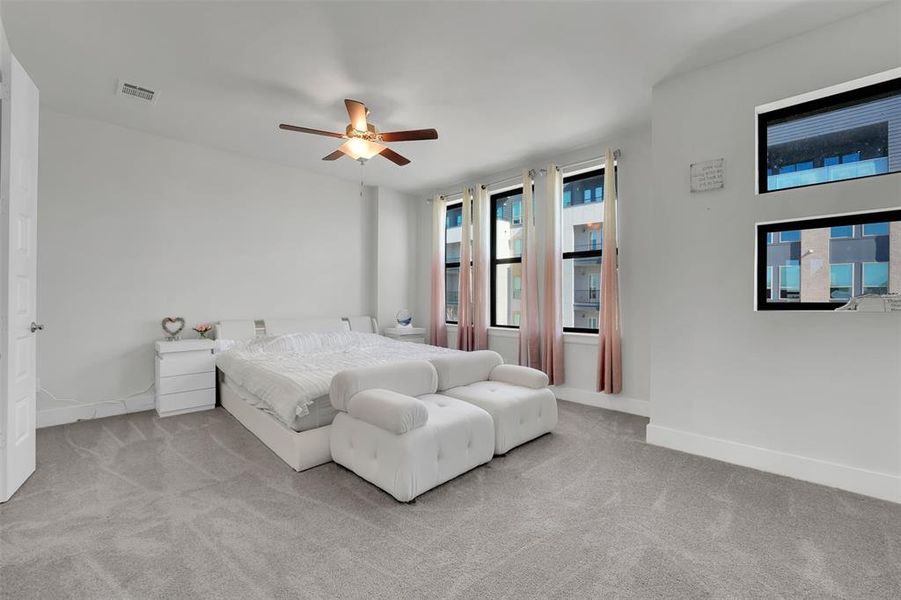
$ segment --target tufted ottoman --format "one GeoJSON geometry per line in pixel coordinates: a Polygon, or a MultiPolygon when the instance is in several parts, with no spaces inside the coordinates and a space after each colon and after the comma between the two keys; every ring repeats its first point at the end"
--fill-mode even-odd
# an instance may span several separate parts
{"type": "Polygon", "coordinates": [[[437,375],[434,367],[426,361],[411,361],[343,371],[334,376],[330,390],[330,400],[338,412],[331,427],[330,446],[333,460],[402,501],[409,501],[426,491],[491,460],[494,452],[494,427],[490,414],[474,404],[436,393],[437,375]]]}
{"type": "Polygon", "coordinates": [[[438,375],[438,389],[440,394],[459,399],[483,409],[489,413],[493,419],[495,432],[495,454],[501,455],[513,448],[553,430],[558,420],[556,398],[549,388],[547,375],[535,369],[513,365],[504,365],[500,355],[492,351],[479,351],[463,354],[454,354],[431,359],[438,375]]]}

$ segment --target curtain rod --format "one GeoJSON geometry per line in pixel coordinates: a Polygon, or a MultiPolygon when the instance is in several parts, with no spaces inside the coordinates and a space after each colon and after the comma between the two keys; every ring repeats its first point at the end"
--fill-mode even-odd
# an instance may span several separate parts
{"type": "MultiPolygon", "coordinates": [[[[606,158],[605,154],[573,163],[557,166],[561,170],[570,170],[585,166],[589,166],[606,158]]],[[[517,175],[486,184],[481,185],[482,189],[486,189],[503,184],[509,183],[513,183],[521,179],[521,176],[517,175]]],[[[440,195],[444,198],[451,197],[464,194],[462,190],[440,195]]],[[[613,150],[613,156],[615,160],[619,160],[622,155],[621,149],[617,148],[613,150]]],[[[530,170],[529,173],[534,179],[537,174],[535,170],[530,170]]],[[[540,173],[545,174],[546,170],[541,168],[540,173]]],[[[432,202],[431,197],[426,202],[432,202]]]]}
{"type": "MultiPolygon", "coordinates": [[[[522,181],[522,175],[516,175],[507,178],[490,183],[481,185],[482,189],[486,189],[507,183],[513,183],[518,181],[522,181]]],[[[536,175],[536,171],[531,168],[528,172],[534,181],[536,175]]]]}
{"type": "MultiPolygon", "coordinates": [[[[585,166],[589,166],[600,161],[606,159],[605,155],[599,156],[568,164],[558,166],[562,170],[570,170],[585,166]]],[[[622,151],[618,148],[613,151],[613,156],[615,160],[619,160],[622,155],[622,151]]]]}

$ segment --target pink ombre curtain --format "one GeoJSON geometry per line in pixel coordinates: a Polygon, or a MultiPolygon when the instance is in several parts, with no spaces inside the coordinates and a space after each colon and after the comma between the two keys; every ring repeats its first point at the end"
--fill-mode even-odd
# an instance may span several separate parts
{"type": "Polygon", "coordinates": [[[435,196],[432,202],[432,244],[433,242],[431,265],[431,316],[429,332],[431,345],[447,347],[446,308],[445,285],[445,237],[446,203],[442,196],[435,196]]]}
{"type": "Polygon", "coordinates": [[[534,219],[534,209],[532,183],[533,179],[531,171],[523,170],[522,216],[522,234],[523,244],[521,268],[522,272],[522,289],[520,315],[519,364],[537,369],[541,369],[539,315],[539,287],[537,264],[537,243],[534,219]]]}
{"type": "Polygon", "coordinates": [[[614,156],[613,150],[607,148],[605,160],[604,195],[604,207],[601,291],[598,367],[598,391],[614,394],[622,392],[622,370],[617,248],[617,197],[614,156]]]}
{"type": "Polygon", "coordinates": [[[477,185],[474,189],[472,217],[473,223],[473,288],[472,292],[473,302],[472,316],[474,340],[474,350],[488,349],[488,329],[490,322],[490,225],[490,202],[487,190],[481,185],[477,185]]]}
{"type": "Polygon", "coordinates": [[[558,167],[552,164],[547,170],[546,185],[546,218],[545,253],[543,318],[541,326],[542,338],[542,370],[548,375],[551,384],[560,384],[564,382],[564,363],[562,289],[562,255],[561,222],[563,177],[558,167]]]}
{"type": "Polygon", "coordinates": [[[457,347],[460,350],[470,351],[475,349],[472,302],[472,190],[464,188],[462,202],[461,255],[460,253],[458,316],[457,347]]]}

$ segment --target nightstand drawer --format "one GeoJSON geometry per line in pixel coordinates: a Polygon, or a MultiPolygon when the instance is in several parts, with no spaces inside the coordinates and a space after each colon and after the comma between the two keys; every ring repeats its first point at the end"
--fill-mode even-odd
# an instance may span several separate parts
{"type": "Polygon", "coordinates": [[[215,389],[205,389],[171,394],[161,395],[157,396],[157,412],[163,417],[168,413],[186,412],[198,409],[205,406],[212,408],[215,404],[215,389]]]}
{"type": "Polygon", "coordinates": [[[425,336],[421,335],[397,335],[387,334],[386,337],[399,341],[409,342],[410,343],[425,344],[425,336]]]}
{"type": "Polygon", "coordinates": [[[212,372],[185,375],[168,377],[160,377],[158,394],[170,394],[196,390],[208,389],[215,387],[215,377],[212,372]]]}
{"type": "Polygon", "coordinates": [[[209,373],[215,371],[215,356],[208,350],[197,351],[170,353],[158,357],[159,371],[159,377],[168,377],[199,373],[209,373]]]}

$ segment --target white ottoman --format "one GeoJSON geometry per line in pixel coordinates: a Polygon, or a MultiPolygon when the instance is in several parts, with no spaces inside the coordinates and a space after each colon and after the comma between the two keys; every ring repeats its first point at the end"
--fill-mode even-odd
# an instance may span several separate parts
{"type": "Polygon", "coordinates": [[[402,501],[409,501],[426,491],[491,460],[494,452],[494,425],[490,415],[475,405],[436,393],[437,377],[434,367],[426,361],[411,361],[340,372],[333,378],[330,395],[333,406],[339,411],[331,427],[330,446],[333,460],[402,501]]]}
{"type": "Polygon", "coordinates": [[[548,375],[534,369],[513,365],[503,365],[501,356],[491,351],[480,351],[457,355],[452,355],[431,359],[437,371],[439,393],[468,402],[485,410],[492,416],[495,432],[495,454],[504,454],[513,448],[553,430],[558,420],[556,397],[548,387],[548,375]]]}

